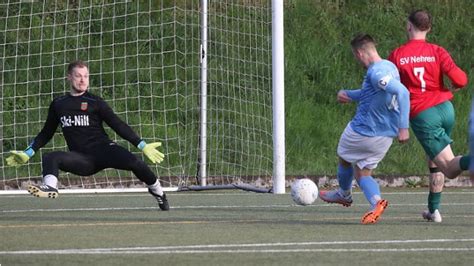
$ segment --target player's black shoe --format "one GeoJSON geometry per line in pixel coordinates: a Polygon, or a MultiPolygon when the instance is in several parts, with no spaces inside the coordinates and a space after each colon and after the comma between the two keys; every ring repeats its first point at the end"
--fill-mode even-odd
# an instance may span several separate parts
{"type": "Polygon", "coordinates": [[[29,185],[28,190],[28,192],[32,195],[37,197],[48,198],[57,198],[59,194],[57,189],[53,187],[46,185],[34,186],[36,185],[29,185]]]}
{"type": "Polygon", "coordinates": [[[164,211],[168,211],[169,209],[169,204],[165,193],[161,196],[157,194],[156,194],[150,189],[148,189],[148,192],[152,195],[154,196],[158,203],[160,209],[164,211]]]}

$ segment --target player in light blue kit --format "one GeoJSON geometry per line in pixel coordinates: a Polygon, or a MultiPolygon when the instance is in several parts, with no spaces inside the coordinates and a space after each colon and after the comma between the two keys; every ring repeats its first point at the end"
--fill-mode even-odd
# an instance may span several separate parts
{"type": "Polygon", "coordinates": [[[371,205],[371,209],[362,217],[361,224],[375,224],[388,205],[386,200],[381,198],[380,188],[377,182],[372,178],[372,172],[388,151],[395,137],[403,144],[409,140],[409,93],[405,86],[401,83],[398,71],[395,65],[389,61],[381,58],[377,51],[374,39],[369,34],[358,34],[351,42],[352,52],[356,59],[367,69],[367,73],[363,81],[361,89],[338,91],[337,100],[341,103],[358,102],[356,114],[346,127],[339,141],[337,152],[339,159],[337,177],[340,187],[336,190],[320,192],[320,198],[329,203],[336,203],[349,207],[352,203],[351,189],[354,175],[365,196],[371,205]]]}
{"type": "Polygon", "coordinates": [[[469,137],[469,150],[471,158],[469,167],[469,171],[470,175],[471,185],[474,186],[474,162],[473,158],[474,154],[474,99],[473,97],[471,105],[471,109],[469,123],[469,133],[468,131],[469,137]]]}

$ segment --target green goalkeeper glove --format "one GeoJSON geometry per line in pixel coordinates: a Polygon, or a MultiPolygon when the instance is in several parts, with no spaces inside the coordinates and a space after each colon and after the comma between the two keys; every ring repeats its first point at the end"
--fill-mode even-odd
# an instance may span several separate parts
{"type": "Polygon", "coordinates": [[[19,151],[13,150],[9,152],[13,155],[10,155],[10,156],[6,158],[7,165],[10,166],[19,166],[19,165],[27,163],[31,157],[35,154],[34,150],[30,147],[29,147],[24,151],[19,151]]]}
{"type": "Polygon", "coordinates": [[[164,158],[164,154],[157,150],[157,147],[161,146],[161,142],[156,142],[148,144],[144,141],[143,140],[136,146],[140,149],[141,149],[148,159],[153,163],[160,163],[162,162],[164,158]]]}

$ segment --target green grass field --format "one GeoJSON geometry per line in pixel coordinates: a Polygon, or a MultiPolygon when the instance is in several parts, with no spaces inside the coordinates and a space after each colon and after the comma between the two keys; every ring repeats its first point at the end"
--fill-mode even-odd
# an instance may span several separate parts
{"type": "Polygon", "coordinates": [[[7,265],[387,265],[471,265],[474,258],[474,191],[470,189],[448,189],[444,194],[442,207],[443,223],[437,224],[422,221],[420,213],[425,207],[426,189],[383,189],[383,195],[390,202],[389,207],[377,225],[359,225],[360,217],[369,208],[362,194],[357,190],[354,196],[354,205],[348,208],[327,204],[318,200],[311,206],[304,207],[294,205],[289,195],[260,194],[236,191],[168,193],[172,209],[168,212],[159,211],[153,199],[147,193],[82,195],[64,194],[57,199],[38,199],[28,195],[0,196],[0,265],[7,265]]]}
{"type": "MultiPolygon", "coordinates": [[[[470,188],[447,189],[442,204],[443,224],[423,222],[420,213],[426,206],[427,189],[383,189],[383,195],[391,204],[377,225],[362,225],[358,222],[368,206],[362,194],[356,190],[354,205],[350,208],[326,204],[318,200],[313,206],[295,206],[288,195],[259,194],[237,191],[169,193],[171,211],[159,211],[153,198],[144,193],[82,195],[66,194],[55,200],[33,198],[29,195],[0,195],[0,265],[332,265],[472,265],[474,260],[474,190],[470,188]]],[[[169,161],[156,171],[162,176],[181,175],[184,168],[194,176],[196,159],[180,161],[181,154],[196,155],[198,125],[188,122],[198,118],[197,108],[175,113],[178,107],[197,105],[194,88],[199,81],[198,44],[188,45],[183,41],[198,31],[199,5],[187,12],[180,8],[157,12],[159,6],[170,7],[174,1],[150,1],[151,5],[139,5],[146,12],[136,13],[138,1],[116,1],[116,8],[87,8],[92,1],[45,1],[4,1],[0,14],[0,65],[3,71],[0,94],[0,157],[0,178],[33,176],[41,173],[39,153],[28,167],[4,168],[4,158],[10,149],[23,149],[42,126],[51,96],[66,91],[64,67],[71,60],[81,56],[90,62],[95,93],[114,100],[114,112],[132,114],[151,109],[153,101],[166,110],[156,114],[130,115],[127,119],[145,137],[155,136],[167,139],[169,161]],[[152,100],[151,95],[186,95],[185,91],[193,94],[180,102],[152,100]],[[69,3],[85,6],[80,10],[60,11],[69,3]],[[159,126],[166,120],[179,122],[168,131],[159,126]],[[172,49],[175,40],[181,55],[177,61],[174,53],[161,53],[172,49]],[[149,22],[153,25],[143,33],[138,26],[149,22]],[[182,73],[164,65],[190,68],[182,73]],[[178,18],[175,28],[165,21],[178,18]],[[177,132],[191,134],[186,139],[177,132]],[[182,84],[175,80],[189,81],[182,84]]],[[[376,0],[344,1],[285,0],[285,49],[286,171],[287,175],[333,176],[337,168],[336,147],[340,134],[354,113],[355,105],[341,106],[335,102],[338,89],[359,87],[364,72],[351,55],[349,45],[350,37],[361,30],[377,38],[379,53],[386,58],[391,50],[405,41],[405,18],[414,8],[428,8],[435,18],[429,40],[446,47],[456,61],[472,80],[473,29],[473,0],[406,0],[398,1],[376,0]]],[[[413,135],[408,145],[394,144],[375,175],[425,175],[427,171],[423,152],[413,135]]],[[[465,90],[457,93],[453,101],[457,114],[457,123],[453,133],[455,154],[467,152],[467,124],[473,87],[471,82],[465,90]]],[[[256,160],[238,153],[229,145],[240,138],[227,133],[243,134],[230,126],[213,130],[232,137],[220,143],[212,143],[216,151],[224,151],[223,159],[214,159],[217,165],[229,162],[249,170],[256,160]]],[[[249,76],[264,71],[255,64],[242,64],[237,60],[230,64],[230,76],[215,84],[227,84],[227,80],[239,79],[248,88],[256,87],[260,81],[249,76]],[[244,78],[235,75],[244,69],[252,73],[244,78]]],[[[239,52],[251,42],[266,42],[265,32],[247,40],[225,30],[221,40],[212,39],[215,49],[218,42],[226,43],[231,52],[239,52]]],[[[244,21],[238,28],[246,30],[244,16],[257,16],[243,5],[233,8],[234,16],[228,21],[244,21]]],[[[231,108],[234,91],[209,103],[231,108]]],[[[250,149],[262,140],[272,139],[262,130],[257,129],[250,149]]],[[[43,151],[64,146],[64,140],[57,135],[43,151]]],[[[239,100],[238,105],[247,102],[253,115],[263,110],[252,100],[239,100]]],[[[240,122],[233,111],[223,117],[225,121],[240,122]]],[[[199,1],[176,0],[177,6],[190,5],[199,1]]],[[[211,69],[220,70],[217,60],[210,60],[211,69]]],[[[269,121],[254,123],[253,128],[268,126],[269,121]]],[[[251,91],[240,89],[236,94],[251,96],[251,91]]],[[[271,155],[271,149],[254,152],[271,155]]],[[[230,1],[239,4],[253,1],[230,1]]],[[[220,57],[224,51],[215,50],[220,57]]],[[[253,49],[249,54],[257,55],[253,49]]]]}

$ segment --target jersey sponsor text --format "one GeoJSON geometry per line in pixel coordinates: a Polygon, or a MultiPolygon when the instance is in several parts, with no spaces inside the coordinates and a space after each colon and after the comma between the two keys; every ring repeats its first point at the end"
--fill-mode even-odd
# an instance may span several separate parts
{"type": "Polygon", "coordinates": [[[422,63],[429,62],[427,63],[436,62],[436,58],[433,56],[411,56],[409,57],[404,57],[400,58],[400,65],[402,65],[412,63],[422,63]]]}
{"type": "Polygon", "coordinates": [[[87,115],[75,115],[73,116],[62,116],[60,119],[62,126],[62,128],[74,126],[89,126],[89,116],[87,115]]]}

